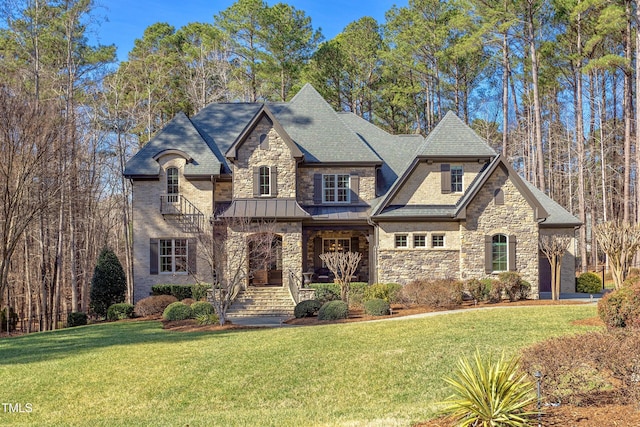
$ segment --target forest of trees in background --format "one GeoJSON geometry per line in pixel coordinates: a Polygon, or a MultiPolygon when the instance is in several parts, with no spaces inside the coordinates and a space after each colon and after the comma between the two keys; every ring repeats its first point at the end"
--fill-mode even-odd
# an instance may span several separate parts
{"type": "Polygon", "coordinates": [[[123,62],[116,63],[115,46],[92,46],[88,40],[93,27],[99,25],[100,13],[94,0],[0,0],[0,209],[0,299],[11,304],[21,316],[37,319],[26,326],[36,330],[54,329],[60,316],[69,311],[87,311],[90,279],[99,252],[105,245],[114,249],[128,273],[128,289],[131,294],[130,185],[122,176],[123,164],[180,110],[191,116],[211,102],[287,101],[309,81],[336,110],[350,111],[393,133],[429,133],[449,109],[454,111],[512,163],[523,176],[589,225],[579,231],[578,245],[581,270],[599,262],[597,247],[589,232],[591,224],[617,219],[640,223],[640,194],[635,173],[640,170],[639,98],[640,0],[410,0],[406,6],[390,8],[383,23],[366,16],[347,25],[334,39],[326,40],[305,12],[283,2],[270,6],[261,0],[240,0],[204,22],[192,23],[177,29],[165,22],[149,25],[123,62]]]}

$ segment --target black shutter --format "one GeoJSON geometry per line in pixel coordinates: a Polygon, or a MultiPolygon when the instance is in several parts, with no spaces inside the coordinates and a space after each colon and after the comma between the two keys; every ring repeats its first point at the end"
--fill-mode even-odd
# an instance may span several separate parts
{"type": "Polygon", "coordinates": [[[355,174],[351,174],[353,175],[350,175],[350,192],[351,190],[350,198],[350,202],[351,204],[355,204],[359,203],[359,176],[355,174]]]}
{"type": "Polygon", "coordinates": [[[150,239],[150,248],[149,263],[150,269],[149,273],[152,275],[158,275],[158,263],[159,259],[158,252],[158,243],[159,243],[158,239],[150,239]]]}
{"type": "Polygon", "coordinates": [[[322,175],[320,174],[314,174],[314,204],[322,204],[322,175]]]}
{"type": "Polygon", "coordinates": [[[443,164],[445,163],[441,164],[441,193],[445,194],[446,193],[451,193],[451,182],[450,165],[448,164],[443,164]]]}
{"type": "Polygon", "coordinates": [[[322,238],[318,236],[317,235],[314,239],[314,269],[318,269],[322,267],[322,259],[321,261],[320,256],[322,253],[323,247],[322,238]]]}
{"type": "Polygon", "coordinates": [[[492,273],[493,269],[492,250],[492,236],[489,235],[485,235],[485,273],[488,274],[492,273]]]}
{"type": "Polygon", "coordinates": [[[277,188],[277,167],[273,165],[270,169],[270,190],[271,196],[277,196],[278,193],[277,188]]]}
{"type": "Polygon", "coordinates": [[[253,196],[255,197],[259,197],[259,167],[254,167],[253,170],[253,196]]]}
{"type": "Polygon", "coordinates": [[[194,238],[187,239],[187,240],[188,270],[191,275],[197,273],[197,240],[194,238]]]}
{"type": "Polygon", "coordinates": [[[351,238],[351,246],[350,251],[353,252],[360,252],[359,243],[359,237],[356,236],[351,238]]]}
{"type": "Polygon", "coordinates": [[[508,238],[508,270],[511,271],[516,271],[516,236],[514,235],[509,235],[508,238]]]}

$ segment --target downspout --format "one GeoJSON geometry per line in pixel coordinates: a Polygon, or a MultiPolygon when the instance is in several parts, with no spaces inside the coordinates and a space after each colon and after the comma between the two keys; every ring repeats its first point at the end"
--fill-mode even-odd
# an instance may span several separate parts
{"type": "Polygon", "coordinates": [[[368,224],[373,227],[374,233],[373,238],[373,242],[369,241],[369,261],[370,267],[369,284],[373,284],[378,282],[378,246],[377,244],[379,240],[379,228],[375,222],[369,217],[367,219],[368,224]]]}

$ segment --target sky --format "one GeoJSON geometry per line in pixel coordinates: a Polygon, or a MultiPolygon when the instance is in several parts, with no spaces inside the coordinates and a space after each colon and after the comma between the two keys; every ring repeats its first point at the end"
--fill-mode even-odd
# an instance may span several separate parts
{"type": "MultiPolygon", "coordinates": [[[[213,16],[231,6],[236,0],[99,0],[96,15],[104,17],[102,22],[94,28],[95,34],[90,37],[90,44],[116,45],[118,60],[122,61],[127,59],[128,52],[133,48],[134,40],[142,37],[144,30],[151,25],[158,22],[167,22],[177,29],[191,22],[204,22],[213,23],[213,16]]],[[[407,0],[279,0],[307,13],[311,19],[314,29],[320,28],[326,40],[332,39],[350,23],[364,16],[370,16],[383,24],[385,14],[395,4],[401,7],[409,4],[407,0]]],[[[279,1],[267,0],[268,5],[273,5],[279,1]]]]}

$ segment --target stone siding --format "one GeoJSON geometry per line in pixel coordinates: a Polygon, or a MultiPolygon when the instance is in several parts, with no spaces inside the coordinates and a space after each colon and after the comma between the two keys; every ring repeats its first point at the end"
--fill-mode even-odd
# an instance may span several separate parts
{"type": "MultiPolygon", "coordinates": [[[[441,163],[432,163],[422,162],[417,165],[415,169],[395,196],[390,204],[395,205],[452,205],[456,203],[462,195],[462,193],[441,193],[441,163]]],[[[471,183],[484,165],[477,162],[469,162],[461,163],[457,162],[450,165],[463,165],[463,192],[471,183]]]]}
{"type": "Polygon", "coordinates": [[[298,169],[298,200],[301,205],[314,205],[314,174],[346,174],[359,176],[359,198],[361,203],[368,203],[376,197],[375,167],[306,167],[298,169]]]}
{"type": "Polygon", "coordinates": [[[469,279],[486,277],[485,266],[485,236],[501,233],[508,236],[515,235],[516,241],[516,271],[531,284],[533,296],[538,294],[538,225],[534,217],[534,211],[509,178],[504,168],[497,168],[467,207],[466,220],[461,223],[461,249],[460,264],[461,278],[465,280],[469,279]],[[501,188],[504,194],[504,205],[495,206],[493,198],[494,190],[501,188]]]}
{"type": "MultiPolygon", "coordinates": [[[[175,155],[167,155],[160,159],[160,171],[159,180],[133,180],[132,204],[134,244],[133,248],[134,264],[134,302],[150,295],[151,287],[157,284],[173,283],[178,284],[190,284],[195,283],[195,279],[189,275],[180,273],[150,275],[150,239],[165,238],[193,238],[198,236],[190,230],[185,230],[175,218],[169,217],[165,218],[161,215],[160,206],[161,195],[166,195],[166,169],[170,167],[177,167],[179,171],[179,193],[196,206],[204,215],[204,221],[208,220],[212,206],[212,195],[213,187],[211,181],[191,181],[184,178],[183,173],[185,159],[175,155]]],[[[196,267],[199,274],[207,271],[206,263],[199,258],[196,267]]]]}
{"type": "Polygon", "coordinates": [[[459,279],[459,251],[455,250],[391,250],[387,249],[378,251],[378,264],[377,281],[381,283],[393,283],[406,284],[417,279],[444,279],[448,278],[459,279]]]}
{"type": "Polygon", "coordinates": [[[233,198],[254,198],[253,190],[254,186],[253,168],[262,166],[277,167],[277,198],[296,198],[296,172],[297,166],[296,161],[292,156],[290,149],[269,123],[267,119],[263,118],[247,138],[237,151],[237,160],[233,165],[233,198]],[[268,150],[260,147],[260,138],[262,134],[267,134],[269,139],[268,150]]]}
{"type": "Polygon", "coordinates": [[[382,222],[379,224],[378,241],[378,246],[380,250],[393,250],[401,252],[406,251],[425,251],[460,250],[460,239],[459,224],[456,222],[409,222],[405,223],[397,222],[382,222]],[[445,244],[444,248],[431,248],[431,238],[433,234],[445,236],[445,244]],[[408,236],[408,248],[395,248],[395,236],[398,234],[404,234],[408,236]],[[426,239],[427,247],[413,248],[413,235],[425,235],[426,239]]]}
{"type": "Polygon", "coordinates": [[[359,281],[368,281],[370,269],[369,260],[369,244],[366,237],[362,231],[336,230],[322,230],[324,231],[310,232],[307,241],[307,248],[306,271],[314,270],[316,255],[314,245],[315,238],[318,237],[324,239],[350,239],[354,237],[358,237],[359,246],[357,251],[362,254],[362,258],[358,266],[357,270],[359,277],[359,281]]]}

